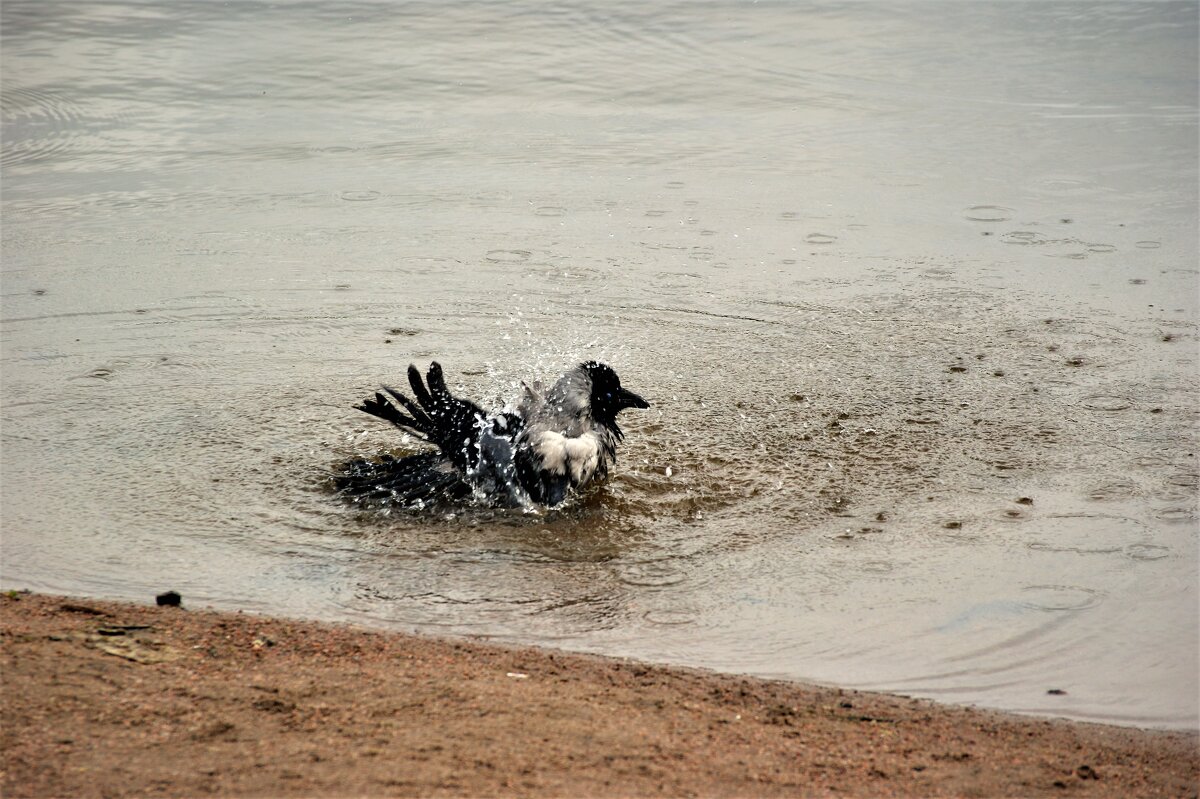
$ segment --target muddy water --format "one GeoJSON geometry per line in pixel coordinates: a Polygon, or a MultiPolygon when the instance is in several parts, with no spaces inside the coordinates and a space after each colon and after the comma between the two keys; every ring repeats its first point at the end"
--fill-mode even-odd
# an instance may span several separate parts
{"type": "Polygon", "coordinates": [[[1186,728],[1197,724],[1197,12],[1194,4],[965,4],[609,3],[600,5],[181,2],[140,4],[6,1],[3,5],[3,586],[139,599],[173,587],[187,602],[566,647],[1117,723],[1186,728]],[[441,360],[455,387],[491,406],[514,398],[519,379],[548,377],[581,358],[606,358],[654,409],[629,415],[619,469],[606,489],[549,515],[365,513],[332,500],[326,476],[344,458],[399,448],[403,442],[350,406],[413,361],[441,360]]]}

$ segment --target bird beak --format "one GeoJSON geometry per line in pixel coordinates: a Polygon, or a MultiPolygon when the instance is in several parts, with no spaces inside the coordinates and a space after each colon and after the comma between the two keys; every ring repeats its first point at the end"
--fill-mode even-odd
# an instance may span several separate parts
{"type": "Polygon", "coordinates": [[[642,409],[650,408],[650,404],[640,396],[623,388],[619,390],[617,397],[621,408],[630,407],[642,409]]]}

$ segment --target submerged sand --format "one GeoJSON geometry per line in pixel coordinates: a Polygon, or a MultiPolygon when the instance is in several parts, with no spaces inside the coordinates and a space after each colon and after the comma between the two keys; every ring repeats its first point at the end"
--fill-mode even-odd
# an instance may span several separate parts
{"type": "Polygon", "coordinates": [[[3,794],[8,797],[241,796],[1082,796],[1094,797],[1197,796],[1200,765],[1197,735],[1028,718],[910,699],[542,650],[421,637],[250,615],[12,593],[1,599],[3,794]]]}

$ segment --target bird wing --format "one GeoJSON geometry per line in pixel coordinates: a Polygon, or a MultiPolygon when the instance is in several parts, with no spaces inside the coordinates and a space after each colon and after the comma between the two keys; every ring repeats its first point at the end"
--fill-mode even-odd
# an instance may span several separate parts
{"type": "Polygon", "coordinates": [[[456,468],[464,473],[478,464],[480,426],[485,414],[481,408],[472,401],[453,396],[448,390],[440,364],[432,362],[424,382],[416,366],[410,365],[407,373],[414,400],[388,386],[383,388],[407,413],[403,412],[379,392],[355,408],[387,421],[437,446],[456,468]]]}

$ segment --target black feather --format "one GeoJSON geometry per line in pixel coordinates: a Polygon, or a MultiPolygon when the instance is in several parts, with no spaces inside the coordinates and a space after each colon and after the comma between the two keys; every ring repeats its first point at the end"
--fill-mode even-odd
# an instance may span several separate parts
{"type": "Polygon", "coordinates": [[[407,376],[415,398],[418,403],[427,411],[431,411],[434,407],[434,403],[423,382],[419,371],[415,366],[410,364],[407,371],[407,376]]]}
{"type": "Polygon", "coordinates": [[[524,403],[518,413],[506,412],[487,415],[477,404],[450,393],[441,365],[432,361],[424,378],[414,364],[406,371],[413,398],[385,385],[383,389],[400,407],[379,392],[355,407],[432,443],[439,450],[400,458],[386,455],[376,460],[355,460],[345,465],[334,478],[340,493],[357,502],[420,506],[478,496],[493,504],[514,507],[536,504],[555,506],[565,500],[570,492],[594,480],[603,480],[616,457],[616,443],[624,437],[615,417],[625,408],[648,408],[650,403],[622,387],[612,367],[593,361],[582,363],[557,383],[551,392],[588,390],[588,397],[572,396],[566,414],[561,400],[534,403],[531,411],[524,403]],[[583,477],[560,464],[548,469],[539,450],[547,435],[582,434],[575,426],[582,422],[590,424],[601,448],[599,462],[583,477]]]}
{"type": "Polygon", "coordinates": [[[377,460],[355,460],[348,463],[334,476],[335,487],[344,495],[370,505],[400,505],[406,507],[425,507],[439,503],[459,501],[469,496],[472,489],[457,472],[451,469],[440,452],[431,451],[400,458],[386,454],[377,460]]]}
{"type": "Polygon", "coordinates": [[[427,430],[432,427],[432,422],[422,409],[415,404],[407,397],[389,386],[382,387],[405,408],[410,413],[415,424],[419,426],[422,430],[427,430]]]}

